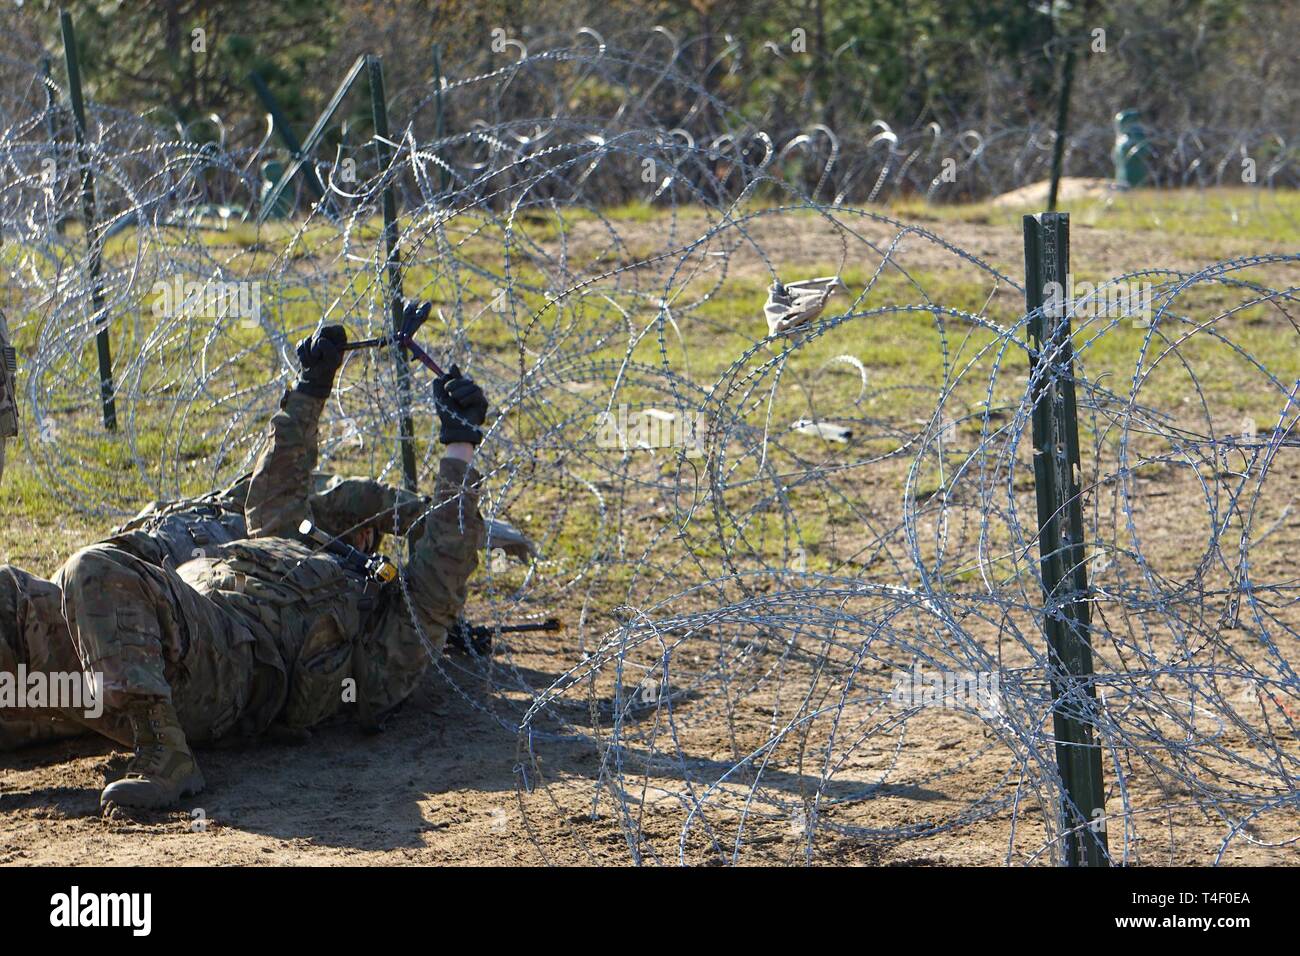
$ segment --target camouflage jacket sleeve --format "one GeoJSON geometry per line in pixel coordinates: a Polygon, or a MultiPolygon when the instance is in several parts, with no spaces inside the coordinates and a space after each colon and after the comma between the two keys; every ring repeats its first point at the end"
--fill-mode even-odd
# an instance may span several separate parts
{"type": "Polygon", "coordinates": [[[259,458],[249,484],[245,513],[248,537],[295,537],[301,521],[311,516],[310,503],[311,478],[317,459],[318,428],[325,401],[290,389],[281,400],[279,409],[271,419],[269,427],[271,443],[259,458]]]}
{"type": "Polygon", "coordinates": [[[469,578],[477,566],[485,534],[483,521],[478,510],[478,488],[481,478],[471,465],[446,457],[441,461],[435,492],[421,520],[422,534],[413,546],[401,577],[376,624],[358,642],[353,669],[358,682],[359,713],[363,726],[377,728],[385,717],[414,690],[432,659],[441,653],[447,631],[464,609],[469,578]]]}

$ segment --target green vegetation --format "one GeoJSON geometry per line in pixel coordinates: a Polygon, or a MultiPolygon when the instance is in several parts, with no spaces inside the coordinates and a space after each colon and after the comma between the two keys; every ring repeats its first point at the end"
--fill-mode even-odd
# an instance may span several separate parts
{"type": "MultiPolygon", "coordinates": [[[[737,409],[759,430],[769,422],[786,450],[773,453],[766,466],[788,473],[844,459],[845,446],[786,431],[790,422],[817,411],[850,421],[887,421],[891,428],[868,427],[849,449],[856,458],[889,458],[867,500],[898,501],[914,456],[906,442],[932,420],[941,388],[953,388],[946,410],[961,421],[952,436],[950,461],[927,454],[911,480],[919,502],[940,493],[953,464],[980,439],[981,404],[990,397],[994,409],[1017,402],[1028,366],[1023,350],[943,307],[1003,325],[1013,324],[1024,309],[1018,293],[955,257],[899,271],[856,260],[841,270],[819,247],[809,247],[800,274],[841,274],[861,314],[801,341],[760,342],[767,275],[738,268],[721,281],[711,273],[680,280],[674,314],[684,343],[667,327],[663,345],[675,370],[737,409]],[[862,379],[845,355],[864,362],[868,385],[861,401],[862,379]]],[[[44,484],[37,459],[58,452],[58,428],[74,432],[87,455],[82,479],[66,460],[60,471],[97,501],[106,480],[125,499],[148,497],[144,474],[168,464],[185,492],[206,491],[204,461],[216,449],[228,411],[216,397],[253,387],[282,371],[259,329],[230,328],[223,341],[249,349],[224,369],[219,391],[197,399],[181,392],[185,368],[150,367],[144,380],[151,392],[178,398],[168,417],[134,422],[132,448],[121,437],[97,436],[93,350],[81,356],[80,372],[65,384],[66,402],[52,419],[54,444],[45,445],[28,422],[28,448],[12,447],[0,494],[0,556],[48,572],[77,545],[104,534],[110,520],[83,515],[67,501],[68,489],[44,484]]],[[[628,327],[611,321],[607,302],[585,314],[575,301],[548,307],[542,257],[512,261],[514,322],[492,310],[505,236],[498,224],[466,214],[447,231],[461,264],[456,283],[427,255],[407,271],[406,290],[442,305],[468,301],[466,334],[478,355],[513,368],[529,316],[587,338],[587,358],[617,364],[627,357],[651,367],[662,366],[654,281],[608,294],[631,317],[628,327]]],[[[1262,252],[1295,249],[1300,194],[1262,192],[1260,203],[1236,190],[1204,193],[1140,192],[1079,204],[1070,211],[1108,242],[1081,245],[1074,264],[1080,274],[1108,276],[1105,249],[1139,248],[1153,266],[1194,253],[1202,265],[1247,248],[1262,252]]],[[[1284,388],[1300,377],[1300,349],[1277,347],[1296,333],[1275,304],[1266,302],[1242,308],[1184,339],[1191,327],[1171,320],[1148,343],[1141,402],[1176,416],[1199,406],[1193,375],[1216,418],[1232,431],[1244,415],[1266,424],[1276,418],[1282,394],[1226,342],[1262,359],[1284,388]]],[[[256,275],[280,256],[318,256],[301,281],[273,291],[284,328],[310,326],[324,292],[377,311],[380,291],[369,272],[331,273],[334,239],[325,225],[297,236],[291,222],[203,233],[212,255],[233,275],[256,275]]],[[[862,502],[826,501],[814,482],[790,491],[788,504],[799,516],[800,540],[793,539],[777,502],[756,513],[730,544],[773,555],[804,546],[810,567],[828,569],[852,558],[865,534],[855,514],[862,502]]],[[[565,515],[550,552],[558,560],[588,555],[592,539],[618,548],[619,536],[598,521],[585,488],[539,482],[513,491],[520,511],[565,515]]],[[[1148,329],[1107,319],[1081,325],[1075,342],[1085,374],[1126,397],[1148,329]]],[[[571,241],[569,268],[594,271],[662,247],[666,215],[641,205],[606,211],[628,244],[625,248],[571,241]]],[[[963,241],[1001,245],[1008,261],[1019,247],[1019,211],[981,205],[945,208],[904,206],[887,212],[906,221],[919,212],[946,227],[963,227],[963,241]]],[[[677,534],[660,492],[678,469],[674,454],[646,455],[625,529],[628,561],[647,534],[677,534]]],[[[1251,298],[1247,291],[1202,283],[1180,297],[1176,310],[1193,323],[1207,323],[1251,298]]],[[[593,394],[556,391],[549,407],[512,425],[522,440],[536,440],[550,424],[589,406],[593,394]]],[[[113,331],[116,355],[129,356],[153,329],[152,303],[143,300],[133,321],[113,331]]],[[[553,249],[560,223],[540,212],[512,234],[511,241],[553,249]]],[[[651,379],[634,379],[620,393],[618,401],[663,407],[672,400],[651,379]]],[[[702,558],[724,548],[706,515],[699,515],[687,533],[691,549],[702,558]]],[[[334,466],[368,473],[374,451],[343,450],[334,466]]],[[[701,210],[681,209],[678,235],[698,236],[708,219],[701,210]]],[[[757,475],[757,465],[732,447],[733,484],[757,475]]],[[[108,262],[134,255],[136,237],[124,232],[109,245],[108,262]]],[[[1250,276],[1280,289],[1295,281],[1286,271],[1263,269],[1250,276]]],[[[571,240],[591,213],[562,212],[571,240]]],[[[381,366],[352,365],[346,375],[360,382],[381,366]]],[[[35,345],[30,327],[16,344],[24,355],[35,345]]],[[[1092,424],[1084,421],[1084,447],[1091,447],[1092,424]]],[[[524,347],[541,346],[546,337],[538,332],[524,347]]],[[[359,227],[373,243],[379,226],[359,227]]],[[[416,426],[423,446],[429,428],[416,426]]]]}
{"type": "MultiPolygon", "coordinates": [[[[677,68],[753,122],[781,130],[825,122],[844,138],[870,139],[870,123],[881,118],[896,127],[992,127],[1052,120],[1064,51],[1080,52],[1073,110],[1078,123],[1107,126],[1117,109],[1138,105],[1151,128],[1192,129],[1189,117],[1231,116],[1245,128],[1280,129],[1295,113],[1295,66],[1289,45],[1297,26],[1295,6],[1248,0],[1094,0],[1088,3],[1031,3],[1015,0],[808,0],[794,5],[774,0],[402,0],[396,2],[285,0],[271,4],[248,0],[28,0],[0,13],[0,53],[31,60],[33,46],[58,52],[57,7],[66,7],[76,21],[88,94],[93,100],[142,112],[161,107],[184,123],[218,113],[230,130],[248,120],[259,126],[262,112],[245,79],[251,69],[260,71],[292,123],[311,123],[357,54],[380,53],[394,94],[429,82],[435,41],[449,75],[463,77],[500,66],[502,53],[492,49],[494,30],[534,49],[538,43],[574,44],[578,25],[656,57],[667,50],[665,39],[647,40],[646,31],[660,25],[685,44],[677,68]],[[1114,100],[1119,89],[1142,91],[1133,103],[1114,100]],[[1266,84],[1276,95],[1248,97],[1243,92],[1266,84]],[[1095,49],[1098,29],[1105,33],[1105,52],[1095,49]]],[[[582,81],[582,113],[608,116],[624,98],[597,75],[582,81]]],[[[346,118],[364,128],[369,105],[361,98],[345,107],[346,118]]],[[[450,129],[464,128],[461,105],[452,97],[450,129]]],[[[691,102],[665,102],[666,120],[689,109],[691,102]]],[[[217,128],[197,123],[192,136],[216,138],[217,128]]],[[[577,79],[586,68],[576,65],[565,75],[577,79]]]]}
{"type": "MultiPolygon", "coordinates": [[[[1095,228],[1114,232],[1137,233],[1159,232],[1221,241],[1195,245],[1196,254],[1214,258],[1216,248],[1223,254],[1222,239],[1261,241],[1280,251],[1300,251],[1300,192],[1294,190],[1241,187],[1229,188],[1173,190],[1139,189],[1065,202],[1074,228],[1095,228]]],[[[901,218],[946,222],[962,222],[1018,230],[1022,214],[1040,211],[1034,204],[1011,205],[995,200],[959,205],[932,205],[917,198],[894,207],[901,218]]]]}

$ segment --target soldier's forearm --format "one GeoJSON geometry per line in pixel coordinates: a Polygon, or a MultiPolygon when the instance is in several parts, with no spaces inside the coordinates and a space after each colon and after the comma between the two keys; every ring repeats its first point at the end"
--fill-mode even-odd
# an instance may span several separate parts
{"type": "Polygon", "coordinates": [[[441,539],[458,547],[468,545],[471,552],[480,545],[484,534],[484,525],[478,510],[478,495],[481,477],[471,464],[458,457],[447,455],[440,461],[434,492],[424,517],[426,540],[441,539]]]}
{"type": "Polygon", "coordinates": [[[403,600],[388,605],[378,631],[361,636],[352,662],[358,685],[358,716],[363,726],[377,727],[386,715],[414,690],[429,664],[429,649],[441,647],[445,634],[459,616],[466,601],[468,580],[476,566],[485,531],[477,506],[478,475],[466,462],[446,455],[440,463],[436,487],[418,527],[422,531],[403,570],[402,589],[403,600]]]}
{"type": "MultiPolygon", "coordinates": [[[[433,497],[417,496],[405,491],[398,491],[399,509],[399,522],[398,533],[407,535],[409,543],[414,547],[418,543],[424,533],[426,524],[424,520],[434,500],[443,500],[435,493],[433,497]]],[[[471,465],[476,450],[470,443],[462,442],[448,445],[444,452],[444,460],[471,465]]]]}
{"type": "Polygon", "coordinates": [[[439,465],[439,473],[431,507],[424,517],[422,531],[405,569],[406,583],[426,630],[440,630],[450,626],[461,612],[466,601],[468,580],[478,563],[478,554],[485,536],[484,525],[478,510],[478,486],[481,478],[472,467],[460,459],[445,455],[439,465]]]}
{"type": "Polygon", "coordinates": [[[309,500],[311,476],[316,464],[319,421],[326,401],[295,390],[286,392],[270,422],[270,444],[260,457],[250,482],[245,512],[250,537],[288,535],[294,533],[301,521],[310,515],[309,500]]]}

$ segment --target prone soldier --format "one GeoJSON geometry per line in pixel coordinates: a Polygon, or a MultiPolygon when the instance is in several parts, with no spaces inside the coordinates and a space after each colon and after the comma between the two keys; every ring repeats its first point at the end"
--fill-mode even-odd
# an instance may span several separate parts
{"type": "MultiPolygon", "coordinates": [[[[153,565],[175,568],[224,544],[247,537],[244,510],[251,476],[245,476],[227,487],[196,498],[151,503],[100,543],[125,550],[153,565]]],[[[57,585],[20,568],[0,564],[0,673],[16,673],[21,662],[29,673],[73,673],[80,665],[62,609],[62,595],[57,585]]],[[[364,550],[378,550],[386,532],[406,536],[432,500],[372,479],[315,473],[313,477],[312,514],[326,532],[364,550]]],[[[84,709],[63,706],[39,710],[32,708],[0,708],[0,751],[98,732],[130,747],[132,740],[129,729],[120,723],[87,717],[84,709]]],[[[489,520],[488,545],[526,563],[536,550],[528,537],[504,521],[489,520]]]]}
{"type": "Polygon", "coordinates": [[[144,559],[119,542],[94,545],[75,554],[55,577],[80,672],[103,673],[104,725],[128,735],[135,752],[124,777],[104,789],[101,806],[166,807],[205,786],[191,745],[265,734],[272,726],[298,733],[354,703],[362,727],[375,728],[413,691],[461,611],[485,532],[477,507],[478,475],[471,464],[488,406],[481,389],[455,368],[434,383],[445,451],[433,496],[409,532],[409,558],[393,583],[379,583],[298,534],[303,520],[316,520],[310,482],[316,461],[318,421],[341,362],[346,333],[335,325],[322,330],[298,347],[303,376],[285,395],[270,425],[271,442],[250,478],[244,510],[247,538],[207,549],[209,553],[174,568],[144,559]]]}

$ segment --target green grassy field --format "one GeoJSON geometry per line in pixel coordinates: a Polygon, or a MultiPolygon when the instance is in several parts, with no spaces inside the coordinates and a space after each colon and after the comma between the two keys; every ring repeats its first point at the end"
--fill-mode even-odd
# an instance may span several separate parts
{"type": "MultiPolygon", "coordinates": [[[[472,214],[459,216],[444,230],[446,248],[426,247],[409,256],[404,289],[462,318],[429,331],[434,349],[457,337],[499,383],[549,349],[550,360],[570,350],[588,363],[664,365],[727,402],[748,402],[742,417],[757,424],[823,416],[855,421],[921,422],[933,415],[942,387],[953,410],[1016,402],[1027,367],[1026,355],[980,324],[1012,325],[1024,310],[1018,290],[957,256],[899,254],[886,268],[857,235],[846,256],[840,233],[808,210],[769,215],[757,206],[745,227],[780,247],[786,277],[839,273],[849,291],[834,302],[858,315],[796,344],[763,341],[762,306],[771,277],[760,257],[712,212],[679,210],[669,239],[667,214],[641,205],[606,211],[607,225],[590,211],[528,212],[503,225],[472,214]],[[548,290],[684,247],[712,226],[722,239],[621,274],[617,282],[582,286],[548,308],[548,290]],[[675,324],[660,322],[657,301],[666,287],[675,324]],[[511,282],[506,310],[495,305],[508,272],[511,282]],[[859,359],[868,375],[865,391],[858,372],[843,356],[859,359]],[[769,390],[776,366],[790,387],[769,390]],[[562,256],[567,273],[552,268],[562,256]]],[[[237,359],[223,363],[216,389],[187,394],[185,363],[133,369],[134,387],[155,397],[130,424],[131,441],[99,432],[93,396],[94,348],[83,349],[78,370],[56,389],[53,441],[43,443],[33,429],[11,446],[0,496],[0,557],[48,573],[77,545],[102,535],[116,518],[84,507],[111,501],[119,512],[150,497],[165,462],[171,486],[187,494],[208,490],[206,462],[227,438],[231,396],[258,392],[268,413],[277,390],[264,384],[289,371],[258,329],[227,322],[220,344],[237,359]],[[59,482],[50,482],[49,462],[58,461],[59,482]]],[[[1141,401],[1176,414],[1200,387],[1215,419],[1276,418],[1280,394],[1245,357],[1256,355],[1283,387],[1300,378],[1300,351],[1286,308],[1225,285],[1199,284],[1179,297],[1176,310],[1187,319],[1166,342],[1128,321],[1099,320],[1079,328],[1075,342],[1087,375],[1124,394],[1146,342],[1149,363],[1167,350],[1141,390],[1141,401]]],[[[1226,189],[1206,192],[1140,191],[1072,203],[1073,272],[1094,282],[1135,268],[1192,270],[1224,258],[1300,250],[1300,193],[1226,189]]],[[[375,334],[383,286],[373,271],[346,265],[330,226],[273,225],[194,233],[201,245],[186,247],[193,278],[211,266],[234,278],[276,274],[275,322],[286,331],[312,328],[326,302],[332,317],[370,315],[368,324],[347,319],[353,336],[375,334]]],[[[1027,211],[998,205],[934,206],[913,202],[879,212],[947,238],[1013,279],[1021,275],[1020,216],[1027,211]]],[[[561,391],[510,424],[516,441],[546,443],[546,429],[567,415],[590,417],[610,382],[595,381],[572,403],[561,391]]],[[[174,334],[161,348],[148,299],[142,296],[139,312],[113,329],[115,355],[122,363],[149,341],[159,355],[188,356],[193,344],[174,334]]],[[[380,423],[364,455],[339,448],[331,465],[340,470],[373,471],[391,448],[391,426],[380,423]]],[[[165,236],[145,241],[127,230],[105,249],[109,267],[146,255],[166,259],[165,236]]],[[[811,436],[786,435],[783,441],[798,468],[834,461],[843,451],[811,436]]],[[[28,365],[44,316],[11,313],[22,365],[28,365]]],[[[617,398],[635,407],[673,401],[658,382],[625,383],[617,398]]],[[[853,455],[890,455],[901,441],[887,429],[862,429],[853,455]]],[[[1294,263],[1256,267],[1247,278],[1280,290],[1295,286],[1294,263]]],[[[580,556],[593,529],[574,515],[554,544],[563,554],[567,535],[580,556]]],[[[940,489],[942,468],[934,461],[919,472],[921,494],[940,489]]],[[[544,513],[564,491],[538,487],[526,503],[544,513]]],[[[364,247],[379,240],[377,223],[354,226],[350,240],[364,247]]],[[[381,371],[373,355],[345,373],[354,382],[381,371]]],[[[2,254],[12,267],[24,253],[11,245],[2,254]]],[[[815,520],[803,529],[815,539],[825,532],[815,520]]],[[[886,239],[898,230],[867,222],[886,239]]]]}

